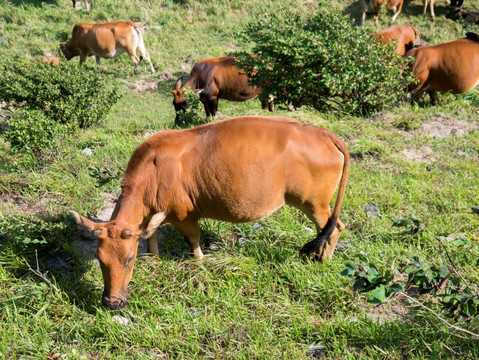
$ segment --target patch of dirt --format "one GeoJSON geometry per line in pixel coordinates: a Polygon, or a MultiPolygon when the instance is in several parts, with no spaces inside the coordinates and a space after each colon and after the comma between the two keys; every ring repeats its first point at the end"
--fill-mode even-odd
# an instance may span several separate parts
{"type": "Polygon", "coordinates": [[[167,72],[160,73],[158,77],[159,81],[163,81],[172,80],[174,79],[174,77],[171,73],[167,72]]]}
{"type": "MultiPolygon", "coordinates": [[[[29,202],[17,196],[11,194],[5,193],[0,193],[0,209],[14,209],[23,214],[46,214],[48,205],[52,202],[56,204],[56,199],[52,198],[44,197],[40,198],[38,202],[29,202]]],[[[56,209],[56,206],[52,207],[56,209]]],[[[49,213],[52,214],[51,210],[49,213]]]]}
{"type": "Polygon", "coordinates": [[[414,148],[410,149],[406,149],[399,152],[399,156],[400,154],[408,160],[413,161],[417,161],[423,163],[427,163],[427,164],[435,162],[436,160],[433,156],[433,150],[428,146],[424,146],[418,149],[414,148]]]}
{"type": "Polygon", "coordinates": [[[140,77],[134,82],[136,83],[127,83],[129,84],[129,88],[133,89],[139,92],[154,91],[156,90],[158,86],[158,82],[155,80],[151,80],[143,78],[145,77],[140,77]]]}
{"type": "Polygon", "coordinates": [[[228,43],[226,46],[226,50],[230,52],[232,51],[236,51],[240,49],[239,47],[231,43],[228,43]]]}
{"type": "Polygon", "coordinates": [[[368,304],[369,308],[365,312],[365,316],[370,319],[374,322],[378,322],[381,324],[397,321],[397,320],[404,321],[408,316],[410,311],[408,307],[406,302],[401,299],[395,299],[392,301],[378,305],[368,304]]]}
{"type": "Polygon", "coordinates": [[[440,138],[457,136],[458,137],[468,135],[470,131],[474,130],[479,128],[479,124],[465,120],[457,119],[447,115],[443,114],[436,114],[432,119],[432,121],[423,123],[420,129],[417,130],[418,133],[435,138],[440,138]]]}

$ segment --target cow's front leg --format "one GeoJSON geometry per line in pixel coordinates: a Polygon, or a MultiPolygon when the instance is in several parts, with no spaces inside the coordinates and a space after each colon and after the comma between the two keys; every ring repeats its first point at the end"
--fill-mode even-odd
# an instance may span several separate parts
{"type": "Polygon", "coordinates": [[[101,58],[100,57],[95,55],[95,59],[98,66],[100,66],[101,62],[101,58]]]}
{"type": "Polygon", "coordinates": [[[196,260],[201,261],[204,256],[201,250],[200,245],[200,231],[198,221],[184,221],[177,224],[173,224],[187,240],[190,246],[191,251],[193,254],[196,260]]]}
{"type": "Polygon", "coordinates": [[[82,52],[81,51],[80,56],[79,63],[81,67],[86,60],[88,56],[88,53],[82,52]]]}

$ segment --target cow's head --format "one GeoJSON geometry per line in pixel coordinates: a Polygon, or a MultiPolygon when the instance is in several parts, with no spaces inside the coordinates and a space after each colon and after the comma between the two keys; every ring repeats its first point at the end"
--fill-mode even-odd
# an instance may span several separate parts
{"type": "Polygon", "coordinates": [[[189,106],[189,105],[183,96],[182,79],[180,78],[176,81],[175,86],[173,93],[174,97],[173,102],[176,114],[175,120],[175,124],[177,124],[181,121],[181,117],[180,112],[184,112],[189,106]]]}
{"type": "Polygon", "coordinates": [[[155,214],[147,223],[138,225],[129,225],[123,222],[114,220],[107,223],[96,223],[73,211],[71,212],[77,223],[90,232],[98,239],[98,245],[96,255],[99,261],[104,281],[104,289],[102,297],[102,304],[113,310],[121,309],[127,304],[128,296],[127,288],[132,276],[134,264],[137,254],[139,237],[145,238],[149,238],[163,221],[166,217],[166,213],[162,212],[155,214]]]}
{"type": "Polygon", "coordinates": [[[74,57],[79,55],[79,51],[76,47],[68,46],[68,43],[66,42],[62,42],[64,43],[60,43],[60,49],[63,54],[67,60],[69,60],[74,57]]]}

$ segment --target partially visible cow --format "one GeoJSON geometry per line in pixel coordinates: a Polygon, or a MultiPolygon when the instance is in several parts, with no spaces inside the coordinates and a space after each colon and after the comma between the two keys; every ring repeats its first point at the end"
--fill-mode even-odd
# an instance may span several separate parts
{"type": "Polygon", "coordinates": [[[461,8],[453,8],[446,14],[446,18],[452,19],[452,20],[456,21],[460,19],[465,19],[465,21],[470,23],[479,24],[479,12],[475,11],[466,11],[461,8]]]}
{"type": "Polygon", "coordinates": [[[256,221],[269,215],[286,204],[293,206],[304,212],[316,227],[317,237],[303,246],[301,253],[315,253],[321,261],[332,257],[337,241],[344,226],[338,218],[345,191],[349,167],[349,153],[342,140],[328,130],[304,124],[287,117],[246,116],[212,122],[202,126],[185,130],[171,130],[158,133],[139,146],[132,155],[122,182],[122,190],[109,223],[96,223],[74,212],[71,212],[80,226],[94,233],[98,240],[97,256],[100,262],[104,281],[103,304],[112,309],[124,308],[128,299],[127,286],[131,279],[138,248],[138,237],[149,238],[149,251],[158,254],[156,231],[161,223],[170,223],[185,236],[196,259],[200,260],[204,257],[200,247],[200,231],[198,222],[202,217],[237,223],[256,221]],[[332,212],[329,205],[338,187],[338,192],[332,212]]]}
{"type": "Polygon", "coordinates": [[[255,98],[260,95],[263,109],[268,109],[273,112],[273,102],[269,97],[261,96],[261,89],[255,86],[250,86],[247,77],[244,72],[237,67],[234,62],[234,58],[230,56],[204,59],[197,62],[193,67],[188,80],[183,85],[181,78],[177,80],[173,93],[174,96],[173,103],[176,113],[175,124],[179,124],[181,120],[181,116],[179,112],[187,109],[188,105],[183,96],[184,89],[188,87],[198,93],[200,100],[203,104],[207,116],[216,116],[219,99],[224,99],[232,101],[246,101],[255,98]]]}
{"type": "Polygon", "coordinates": [[[418,32],[414,26],[410,25],[393,25],[385,29],[372,34],[372,35],[377,41],[381,41],[382,44],[389,44],[392,40],[397,41],[397,46],[394,52],[400,55],[404,55],[407,51],[413,48],[414,44],[420,44],[420,37],[418,32]]]}
{"type": "Polygon", "coordinates": [[[387,9],[395,11],[390,23],[393,23],[399,14],[401,12],[404,0],[360,0],[360,4],[362,17],[361,26],[364,26],[365,21],[366,17],[366,14],[372,14],[377,27],[379,26],[378,21],[379,14],[381,6],[385,6],[387,9]]]}
{"type": "MultiPolygon", "coordinates": [[[[85,9],[88,11],[92,10],[91,9],[91,5],[89,1],[90,0],[85,0],[85,9]]],[[[77,8],[77,2],[79,2],[79,0],[72,0],[74,10],[75,9],[77,8]]]]}
{"type": "Polygon", "coordinates": [[[430,94],[432,104],[436,104],[436,91],[449,92],[456,94],[463,93],[479,84],[479,35],[474,33],[467,33],[466,38],[458,39],[437,45],[417,47],[407,52],[405,55],[407,57],[411,56],[415,58],[412,66],[412,72],[419,83],[410,85],[409,90],[412,94],[413,100],[417,101],[425,91],[430,94]]]}
{"type": "Polygon", "coordinates": [[[60,50],[68,60],[76,56],[80,56],[80,66],[84,63],[88,56],[95,56],[97,64],[100,65],[100,58],[114,58],[126,52],[135,64],[134,73],[138,74],[138,64],[141,59],[137,57],[136,50],[138,49],[142,57],[146,58],[150,65],[151,74],[155,72],[148,53],[145,49],[142,30],[138,25],[132,22],[111,22],[94,24],[86,23],[76,24],[73,29],[71,39],[60,44],[60,50]]]}
{"type": "MultiPolygon", "coordinates": [[[[450,2],[450,6],[453,8],[461,8],[463,5],[463,1],[465,0],[451,0],[450,2]]],[[[430,16],[433,22],[435,20],[434,5],[435,0],[430,0],[430,16]]],[[[423,0],[423,15],[426,15],[427,9],[428,0],[423,0]]]]}

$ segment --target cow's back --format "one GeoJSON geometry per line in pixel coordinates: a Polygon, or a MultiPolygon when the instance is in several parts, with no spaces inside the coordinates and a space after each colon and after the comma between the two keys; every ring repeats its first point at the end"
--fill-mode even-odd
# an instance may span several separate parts
{"type": "Polygon", "coordinates": [[[227,56],[217,58],[205,59],[198,61],[193,68],[189,82],[195,89],[213,89],[217,96],[220,98],[232,101],[245,101],[254,97],[259,93],[259,89],[249,85],[247,76],[235,65],[233,57],[227,56]]]}
{"type": "Polygon", "coordinates": [[[411,69],[416,77],[427,86],[427,90],[433,90],[456,93],[463,93],[477,85],[479,81],[479,42],[468,39],[459,39],[436,45],[415,48],[407,52],[405,56],[413,56],[415,59],[411,69]]]}
{"type": "Polygon", "coordinates": [[[205,217],[234,222],[251,221],[268,215],[286,203],[300,207],[317,197],[325,197],[325,202],[329,202],[339,182],[345,157],[335,144],[343,144],[339,138],[327,130],[302,124],[293,119],[284,117],[241,117],[216,122],[190,130],[166,132],[158,135],[150,140],[151,145],[150,150],[155,149],[158,174],[162,186],[167,182],[174,185],[163,198],[176,199],[166,207],[181,217],[187,213],[196,213],[198,217],[205,217]],[[325,191],[332,194],[329,198],[322,195],[325,191]],[[168,175],[164,174],[166,168],[168,175]]]}

